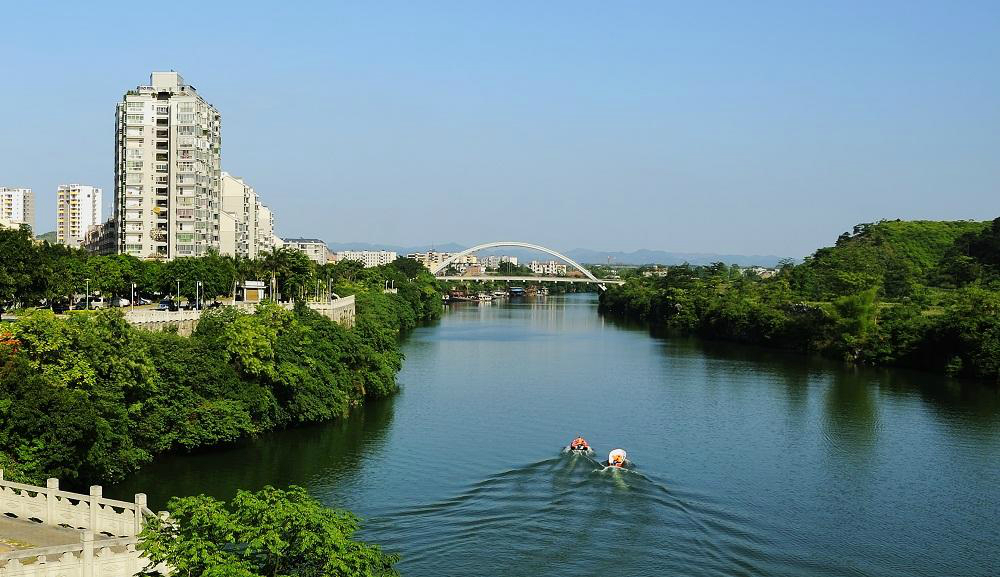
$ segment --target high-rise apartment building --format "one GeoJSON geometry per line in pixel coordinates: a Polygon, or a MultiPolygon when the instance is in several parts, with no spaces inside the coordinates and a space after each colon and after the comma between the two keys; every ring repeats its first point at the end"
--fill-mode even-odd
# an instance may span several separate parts
{"type": "Polygon", "coordinates": [[[256,212],[259,201],[253,188],[242,179],[223,171],[221,177],[220,245],[219,250],[221,255],[249,257],[256,256],[256,212]]]}
{"type": "Polygon", "coordinates": [[[116,154],[113,220],[119,252],[145,258],[171,259],[182,256],[205,255],[209,249],[219,248],[221,167],[221,115],[175,72],[152,72],[149,84],[128,91],[116,108],[116,154]]]}
{"type": "Polygon", "coordinates": [[[281,248],[283,244],[280,238],[275,235],[274,230],[274,221],[273,212],[265,205],[260,205],[257,210],[257,224],[256,231],[257,237],[258,255],[268,252],[276,248],[281,248]]]}
{"type": "Polygon", "coordinates": [[[18,226],[25,224],[29,226],[34,230],[35,220],[35,209],[34,194],[30,188],[16,188],[0,187],[0,218],[7,222],[11,226],[18,226]]]}
{"type": "Polygon", "coordinates": [[[57,242],[69,246],[78,247],[83,244],[91,227],[102,224],[102,188],[77,184],[59,185],[57,192],[57,225],[56,232],[57,242]]]}
{"type": "Polygon", "coordinates": [[[273,219],[271,211],[262,203],[254,188],[238,177],[222,172],[220,227],[220,253],[224,255],[242,256],[250,258],[255,258],[271,249],[271,239],[273,235],[273,219]]]}

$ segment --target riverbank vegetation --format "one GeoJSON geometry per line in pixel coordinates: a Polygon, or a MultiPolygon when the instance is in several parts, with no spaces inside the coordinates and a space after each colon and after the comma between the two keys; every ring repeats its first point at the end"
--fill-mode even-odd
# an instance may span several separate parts
{"type": "MultiPolygon", "coordinates": [[[[343,327],[299,303],[291,311],[268,301],[249,311],[226,307],[205,311],[192,337],[144,331],[130,325],[120,310],[83,311],[63,318],[47,310],[19,310],[17,321],[0,324],[0,465],[9,477],[34,483],[52,475],[78,486],[95,481],[115,481],[165,452],[214,446],[273,429],[339,418],[368,399],[383,397],[396,391],[395,376],[402,362],[398,334],[441,312],[437,281],[417,263],[405,260],[368,270],[353,262],[318,267],[289,254],[290,264],[271,269],[287,295],[325,275],[337,295],[356,295],[356,316],[354,329],[343,327]],[[393,295],[382,292],[385,281],[390,279],[399,291],[393,295]]],[[[228,262],[220,286],[230,282],[232,272],[241,266],[273,266],[269,262],[239,263],[214,255],[198,259],[183,259],[155,266],[209,270],[221,262],[228,262]]],[[[94,259],[112,258],[141,269],[148,266],[125,257],[92,257],[73,251],[62,251],[73,266],[57,259],[61,268],[95,265],[94,259]]],[[[49,246],[24,247],[30,257],[56,250],[49,246]]]]}
{"type": "Polygon", "coordinates": [[[839,237],[833,247],[821,248],[799,265],[786,261],[771,275],[718,264],[703,267],[677,266],[646,276],[632,275],[622,287],[611,287],[600,298],[601,311],[704,337],[821,353],[864,364],[907,366],[1000,383],[1000,217],[992,222],[885,221],[860,225],[839,237]]]}
{"type": "MultiPolygon", "coordinates": [[[[163,564],[172,568],[173,574],[197,576],[268,577],[280,575],[347,577],[386,577],[399,575],[393,568],[399,556],[384,553],[379,546],[355,540],[353,536],[359,527],[359,520],[350,512],[325,508],[300,487],[292,486],[286,491],[267,487],[257,492],[240,491],[231,502],[225,503],[204,495],[172,499],[168,505],[171,515],[169,521],[151,518],[141,534],[139,548],[154,567],[163,564]]],[[[155,570],[143,575],[162,575],[155,570]]]]}

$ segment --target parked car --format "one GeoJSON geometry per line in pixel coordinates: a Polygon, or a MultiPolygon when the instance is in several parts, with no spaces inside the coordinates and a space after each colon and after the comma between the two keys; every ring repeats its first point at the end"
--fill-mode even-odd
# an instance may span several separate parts
{"type": "Polygon", "coordinates": [[[157,310],[166,311],[178,311],[179,307],[175,301],[171,299],[164,299],[160,301],[157,310]]]}
{"type": "Polygon", "coordinates": [[[73,309],[80,310],[86,310],[89,301],[89,307],[91,310],[103,308],[106,308],[107,302],[101,297],[92,297],[88,299],[79,299],[73,309]]]}
{"type": "Polygon", "coordinates": [[[136,305],[147,305],[152,304],[152,300],[142,297],[137,297],[136,301],[136,305]]]}
{"type": "Polygon", "coordinates": [[[118,297],[110,299],[110,305],[108,306],[115,307],[127,307],[131,304],[130,300],[125,298],[118,297]]]}

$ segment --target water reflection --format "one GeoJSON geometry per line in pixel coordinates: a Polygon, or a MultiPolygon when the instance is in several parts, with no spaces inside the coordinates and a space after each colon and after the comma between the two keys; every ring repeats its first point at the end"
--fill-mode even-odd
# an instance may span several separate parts
{"type": "Polygon", "coordinates": [[[171,496],[205,493],[223,499],[230,499],[238,489],[256,490],[266,485],[282,487],[292,484],[307,485],[314,481],[345,483],[355,481],[364,471],[357,465],[382,450],[388,429],[393,420],[395,399],[387,399],[353,411],[348,418],[333,422],[273,432],[240,443],[236,446],[187,454],[166,455],[120,484],[104,489],[107,496],[129,500],[134,493],[146,492],[152,507],[162,508],[171,496]]]}

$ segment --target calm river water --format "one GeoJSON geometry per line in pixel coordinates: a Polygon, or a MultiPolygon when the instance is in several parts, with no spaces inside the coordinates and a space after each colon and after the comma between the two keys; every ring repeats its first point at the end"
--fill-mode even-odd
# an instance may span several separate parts
{"type": "Polygon", "coordinates": [[[775,575],[983,576],[1000,574],[1000,397],[996,391],[920,373],[850,368],[834,362],[732,345],[653,336],[640,327],[629,327],[598,316],[595,295],[453,306],[438,323],[414,331],[406,340],[400,395],[369,407],[345,422],[276,433],[231,449],[165,458],[106,493],[126,497],[143,490],[157,508],[170,496],[204,492],[228,499],[238,488],[300,484],[328,505],[350,508],[366,519],[362,536],[404,556],[399,569],[408,576],[775,575]],[[627,449],[636,469],[610,473],[586,457],[561,454],[560,448],[582,432],[603,457],[615,446],[627,449]]]}

